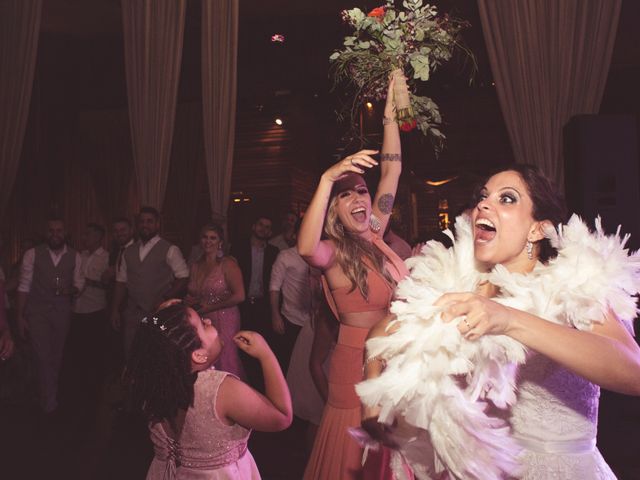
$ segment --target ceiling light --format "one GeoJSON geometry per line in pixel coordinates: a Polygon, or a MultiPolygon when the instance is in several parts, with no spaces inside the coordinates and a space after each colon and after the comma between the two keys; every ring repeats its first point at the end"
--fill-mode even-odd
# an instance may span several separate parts
{"type": "Polygon", "coordinates": [[[458,178],[458,176],[455,176],[450,178],[441,180],[426,180],[425,183],[430,186],[439,186],[444,185],[458,178]]]}

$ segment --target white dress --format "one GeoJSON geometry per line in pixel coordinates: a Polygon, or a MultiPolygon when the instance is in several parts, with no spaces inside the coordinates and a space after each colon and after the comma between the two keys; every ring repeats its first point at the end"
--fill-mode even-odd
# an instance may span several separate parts
{"type": "Polygon", "coordinates": [[[599,480],[616,478],[596,447],[597,422],[600,391],[599,387],[568,371],[546,357],[534,353],[520,369],[517,386],[518,392],[518,399],[511,409],[510,421],[514,437],[523,446],[522,461],[524,468],[522,478],[527,480],[562,479],[599,480]]]}
{"type": "Polygon", "coordinates": [[[499,264],[487,274],[474,269],[473,240],[469,222],[461,217],[457,221],[453,248],[446,249],[438,244],[427,244],[421,256],[406,261],[412,269],[410,277],[399,284],[392,310],[396,317],[394,334],[367,341],[367,356],[384,358],[387,366],[380,376],[357,384],[356,389],[363,404],[380,407],[379,421],[392,425],[397,419],[403,427],[395,439],[400,448],[392,454],[392,469],[401,480],[403,465],[408,465],[418,480],[434,478],[445,469],[453,478],[497,480],[505,478],[579,480],[615,479],[596,447],[599,387],[568,371],[544,356],[528,351],[511,337],[488,335],[469,342],[457,330],[458,321],[442,322],[441,308],[432,305],[443,293],[474,291],[480,282],[487,281],[499,288],[500,294],[492,300],[568,327],[588,331],[611,309],[631,332],[636,310],[636,295],[640,290],[640,252],[629,253],[625,246],[627,238],[605,235],[596,220],[596,231],[592,232],[575,216],[551,239],[559,256],[545,265],[539,264],[528,275],[512,274],[499,264]]]}

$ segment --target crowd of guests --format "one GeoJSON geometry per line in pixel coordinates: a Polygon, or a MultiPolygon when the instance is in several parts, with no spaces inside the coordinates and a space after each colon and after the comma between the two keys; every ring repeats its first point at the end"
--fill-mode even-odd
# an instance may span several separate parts
{"type": "MultiPolygon", "coordinates": [[[[228,247],[221,225],[204,225],[187,262],[179,248],[160,236],[160,213],[151,207],[141,207],[134,226],[124,217],[112,223],[113,250],[104,251],[105,228],[88,223],[79,253],[66,243],[65,223],[59,218],[48,219],[44,243],[26,247],[20,263],[0,285],[13,295],[13,334],[3,306],[0,312],[0,356],[3,362],[15,355],[14,336],[28,340],[33,356],[39,408],[44,416],[56,415],[61,369],[73,378],[75,404],[90,419],[105,379],[115,374],[124,392],[122,408],[144,413],[155,452],[147,478],[259,479],[261,474],[246,446],[251,430],[271,432],[288,428],[294,415],[308,423],[306,480],[392,479],[416,473],[417,478],[497,478],[507,473],[524,478],[616,478],[595,448],[599,386],[630,395],[640,395],[640,350],[632,335],[640,273],[621,243],[595,236],[592,244],[607,243],[606,252],[619,247],[613,289],[597,300],[586,301],[576,285],[584,272],[578,270],[560,299],[552,292],[538,292],[533,278],[555,278],[551,266],[561,246],[554,226],[567,220],[561,198],[546,178],[534,168],[518,166],[498,172],[481,185],[473,207],[463,216],[453,250],[431,245],[411,262],[415,269],[411,274],[403,260],[417,251],[388,229],[402,165],[400,136],[395,114],[392,76],[385,106],[382,150],[360,150],[325,170],[303,219],[293,212],[283,214],[281,233],[272,238],[272,218],[256,216],[248,236],[228,247]],[[443,354],[424,364],[430,350],[415,350],[417,331],[427,336],[442,331],[443,346],[459,355],[484,345],[474,359],[480,366],[494,338],[503,337],[496,349],[513,341],[523,349],[521,373],[512,381],[521,396],[504,401],[491,393],[514,369],[498,362],[467,401],[493,402],[499,409],[508,404],[518,453],[511,457],[484,455],[477,460],[462,442],[454,442],[455,414],[444,432],[432,430],[423,406],[437,397],[436,405],[446,417],[447,396],[430,390],[430,369],[449,369],[443,354]],[[453,286],[466,285],[471,291],[447,291],[423,304],[447,277],[453,286]],[[380,177],[373,199],[363,174],[379,167],[380,177]],[[548,294],[543,302],[525,309],[520,302],[548,294]],[[122,362],[114,361],[114,344],[120,345],[122,362]],[[575,296],[582,298],[582,311],[569,302],[575,296]],[[499,474],[487,477],[482,462],[499,474]],[[417,313],[408,319],[401,316],[415,306],[417,313]],[[356,391],[364,378],[372,388],[356,391]],[[575,312],[587,312],[590,318],[574,319],[575,312]],[[553,315],[539,305],[553,305],[553,315]],[[408,386],[410,397],[397,393],[408,386]],[[364,449],[375,442],[383,448],[364,449]],[[409,447],[419,438],[420,449],[409,447]],[[462,451],[457,463],[449,459],[462,451]]],[[[474,372],[465,370],[473,362],[461,361],[455,388],[473,388],[474,372]]],[[[462,425],[460,430],[480,437],[503,421],[497,417],[478,426],[462,425]]]]}

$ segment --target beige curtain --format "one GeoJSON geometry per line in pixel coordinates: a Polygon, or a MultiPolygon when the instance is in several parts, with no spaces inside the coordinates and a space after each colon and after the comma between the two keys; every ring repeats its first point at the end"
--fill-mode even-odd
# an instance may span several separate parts
{"type": "Polygon", "coordinates": [[[172,150],[172,158],[169,177],[163,210],[163,234],[188,254],[192,245],[197,241],[198,218],[201,191],[203,196],[202,202],[206,208],[208,201],[204,193],[206,178],[203,155],[202,120],[201,106],[198,102],[178,105],[176,125],[172,150]]]}
{"type": "Polygon", "coordinates": [[[202,62],[203,118],[205,161],[209,185],[212,217],[223,224],[226,220],[229,202],[235,134],[236,100],[236,77],[239,0],[202,0],[202,62]]]}
{"type": "Polygon", "coordinates": [[[134,166],[132,155],[130,124],[126,109],[120,110],[100,110],[81,112],[78,117],[78,129],[77,134],[78,152],[77,156],[86,164],[86,168],[94,190],[98,206],[102,217],[109,226],[115,217],[125,216],[131,218],[138,209],[137,198],[137,189],[134,184],[135,180],[133,172],[134,166]]]}
{"type": "Polygon", "coordinates": [[[598,113],[609,69],[622,0],[478,0],[483,32],[499,100],[517,162],[536,164],[562,188],[564,179],[562,149],[562,129],[569,119],[576,114],[598,113]]]}
{"type": "Polygon", "coordinates": [[[18,167],[29,110],[37,52],[42,6],[42,0],[2,0],[0,4],[0,219],[2,217],[10,198],[18,167]]]}
{"type": "Polygon", "coordinates": [[[170,158],[182,53],[186,0],[122,0],[126,76],[134,161],[141,204],[154,206],[160,210],[164,199],[170,158]]]}

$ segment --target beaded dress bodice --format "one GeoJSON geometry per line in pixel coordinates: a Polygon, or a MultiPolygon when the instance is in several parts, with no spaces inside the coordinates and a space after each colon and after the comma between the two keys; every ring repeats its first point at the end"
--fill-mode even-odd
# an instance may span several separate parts
{"type": "Polygon", "coordinates": [[[156,423],[150,426],[151,437],[156,457],[169,463],[193,469],[212,469],[219,468],[237,461],[246,451],[250,430],[236,424],[230,426],[223,423],[218,417],[215,410],[216,398],[220,385],[228,373],[211,369],[200,372],[194,386],[194,406],[188,409],[179,439],[175,440],[168,436],[161,423],[156,423]]]}

